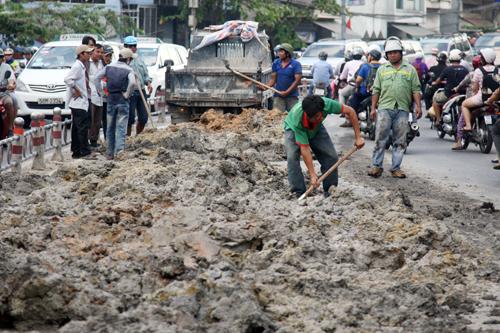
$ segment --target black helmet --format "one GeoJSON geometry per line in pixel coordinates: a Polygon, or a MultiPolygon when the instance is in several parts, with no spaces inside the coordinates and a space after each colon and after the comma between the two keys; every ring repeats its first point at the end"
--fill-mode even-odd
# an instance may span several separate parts
{"type": "Polygon", "coordinates": [[[326,60],[328,58],[328,54],[326,52],[322,51],[318,54],[319,59],[324,60],[326,60]]]}
{"type": "Polygon", "coordinates": [[[447,61],[448,57],[447,52],[443,51],[442,51],[438,54],[437,61],[440,62],[445,63],[447,61]]]}
{"type": "Polygon", "coordinates": [[[352,51],[352,57],[354,60],[358,60],[362,59],[363,55],[364,55],[364,51],[363,49],[359,47],[355,47],[352,51]]]}
{"type": "Polygon", "coordinates": [[[103,45],[103,54],[105,55],[109,54],[113,54],[114,52],[112,47],[108,45],[103,45]]]}
{"type": "Polygon", "coordinates": [[[379,60],[381,59],[382,53],[375,49],[372,50],[368,52],[370,53],[368,53],[373,59],[378,61],[379,60]]]}

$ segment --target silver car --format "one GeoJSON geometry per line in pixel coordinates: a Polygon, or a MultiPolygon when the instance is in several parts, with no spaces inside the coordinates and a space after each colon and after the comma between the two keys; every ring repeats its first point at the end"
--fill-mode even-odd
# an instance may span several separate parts
{"type": "Polygon", "coordinates": [[[296,59],[302,64],[302,70],[303,78],[309,81],[312,79],[311,71],[312,65],[319,60],[318,56],[320,52],[325,51],[328,55],[327,62],[331,64],[335,73],[337,73],[341,64],[346,60],[344,59],[346,52],[358,47],[363,49],[366,53],[368,46],[366,42],[359,40],[321,40],[308,46],[299,59],[296,59]]]}

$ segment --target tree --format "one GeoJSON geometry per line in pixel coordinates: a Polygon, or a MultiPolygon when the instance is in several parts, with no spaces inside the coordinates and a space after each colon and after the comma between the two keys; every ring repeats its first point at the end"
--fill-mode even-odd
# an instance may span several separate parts
{"type": "MultiPolygon", "coordinates": [[[[314,10],[318,10],[332,14],[338,14],[340,7],[335,0],[312,0],[308,6],[294,4],[293,0],[285,3],[275,0],[199,0],[199,7],[197,11],[197,16],[198,26],[202,27],[214,24],[220,24],[227,20],[238,19],[246,20],[251,19],[259,22],[260,29],[264,29],[270,35],[274,45],[279,43],[288,42],[297,48],[303,46],[303,42],[299,40],[295,33],[295,28],[299,23],[314,20],[314,10]]],[[[165,20],[176,18],[182,20],[186,20],[189,14],[189,10],[187,6],[188,1],[184,0],[180,5],[180,9],[179,14],[163,18],[165,20]]],[[[300,1],[304,3],[309,1],[300,1]]]]}
{"type": "Polygon", "coordinates": [[[59,3],[17,3],[9,2],[0,7],[0,30],[3,34],[3,41],[10,45],[32,45],[35,40],[43,43],[52,40],[60,34],[71,33],[89,33],[102,35],[106,37],[111,37],[120,33],[125,34],[133,32],[133,25],[131,19],[128,17],[119,18],[113,11],[100,7],[89,5],[68,5],[64,6],[59,3]]]}

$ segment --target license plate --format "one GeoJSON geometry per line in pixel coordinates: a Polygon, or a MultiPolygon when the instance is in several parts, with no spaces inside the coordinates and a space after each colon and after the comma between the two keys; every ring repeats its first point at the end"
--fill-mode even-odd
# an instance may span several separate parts
{"type": "Polygon", "coordinates": [[[486,115],[484,116],[485,124],[487,125],[491,125],[493,123],[492,120],[492,116],[490,115],[486,115]]]}
{"type": "Polygon", "coordinates": [[[314,94],[317,95],[323,96],[325,91],[324,89],[315,88],[314,90],[314,94]]]}
{"type": "Polygon", "coordinates": [[[39,98],[38,100],[38,104],[42,105],[53,104],[63,104],[63,98],[39,98]]]}

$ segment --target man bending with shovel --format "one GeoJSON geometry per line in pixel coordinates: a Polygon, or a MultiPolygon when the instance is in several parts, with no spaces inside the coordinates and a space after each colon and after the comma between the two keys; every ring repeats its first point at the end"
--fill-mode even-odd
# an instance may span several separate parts
{"type": "MultiPolygon", "coordinates": [[[[361,149],[364,145],[364,140],[361,135],[359,125],[355,111],[351,107],[339,103],[328,98],[325,98],[315,95],[305,97],[302,103],[298,103],[291,109],[284,122],[285,130],[285,144],[287,155],[288,181],[292,192],[299,197],[306,192],[306,188],[304,178],[300,164],[300,155],[303,158],[309,173],[311,181],[311,187],[315,188],[319,185],[319,181],[313,165],[312,150],[317,158],[321,165],[321,172],[324,174],[337,163],[338,159],[337,153],[328,133],[322,123],[328,114],[345,114],[351,121],[355,136],[355,147],[352,153],[357,149],[361,149]]],[[[330,186],[338,186],[338,173],[336,170],[323,179],[323,186],[325,197],[329,195],[330,186]]]]}

